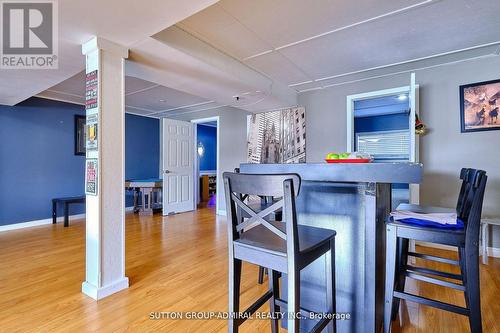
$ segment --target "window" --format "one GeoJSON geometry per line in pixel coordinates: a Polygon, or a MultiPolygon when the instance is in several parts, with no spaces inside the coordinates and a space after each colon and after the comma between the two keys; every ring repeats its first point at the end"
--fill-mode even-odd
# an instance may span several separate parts
{"type": "Polygon", "coordinates": [[[304,132],[303,134],[303,139],[307,138],[306,137],[306,134],[304,132]]]}
{"type": "Polygon", "coordinates": [[[297,143],[300,143],[300,137],[297,137],[297,143]]]}
{"type": "Polygon", "coordinates": [[[410,144],[409,131],[407,130],[394,130],[392,131],[366,132],[356,133],[356,143],[357,151],[370,154],[377,159],[409,159],[410,144]]]}
{"type": "Polygon", "coordinates": [[[301,116],[303,120],[305,117],[305,113],[302,113],[301,116]]]}

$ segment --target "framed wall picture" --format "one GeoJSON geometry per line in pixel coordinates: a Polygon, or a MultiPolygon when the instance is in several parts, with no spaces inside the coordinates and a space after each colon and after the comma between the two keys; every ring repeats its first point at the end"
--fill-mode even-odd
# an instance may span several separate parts
{"type": "Polygon", "coordinates": [[[247,150],[247,163],[306,163],[306,120],[304,107],[294,107],[275,111],[260,113],[251,115],[249,119],[248,129],[247,150]]]}
{"type": "Polygon", "coordinates": [[[74,154],[76,155],[85,156],[86,151],[85,148],[85,134],[86,116],[79,115],[75,115],[74,120],[75,133],[74,136],[74,154]]]}
{"type": "Polygon", "coordinates": [[[461,132],[468,132],[492,130],[500,130],[499,114],[500,104],[500,80],[491,81],[481,82],[460,86],[460,105],[461,127],[461,132]]]}

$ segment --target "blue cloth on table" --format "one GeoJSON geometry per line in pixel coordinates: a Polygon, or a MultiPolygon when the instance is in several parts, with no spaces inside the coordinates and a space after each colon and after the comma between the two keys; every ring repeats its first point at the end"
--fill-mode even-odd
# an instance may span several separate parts
{"type": "Polygon", "coordinates": [[[461,219],[457,218],[457,224],[454,225],[450,224],[442,224],[435,222],[427,220],[414,218],[406,218],[408,219],[397,220],[397,222],[402,222],[408,224],[416,225],[426,227],[434,227],[440,229],[463,229],[464,227],[464,223],[461,219]]]}

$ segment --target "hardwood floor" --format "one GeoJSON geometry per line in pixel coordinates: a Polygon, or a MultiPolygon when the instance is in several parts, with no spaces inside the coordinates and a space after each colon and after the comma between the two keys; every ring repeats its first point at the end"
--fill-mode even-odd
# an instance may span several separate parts
{"type": "MultiPolygon", "coordinates": [[[[126,214],[126,274],[130,280],[130,288],[97,302],[80,293],[81,284],[84,279],[84,258],[85,246],[83,221],[71,222],[70,228],[63,228],[62,223],[0,233],[0,332],[226,332],[227,328],[225,320],[188,320],[150,319],[151,313],[165,311],[225,311],[227,307],[227,244],[225,218],[215,217],[213,209],[204,208],[195,212],[166,217],[142,217],[132,214],[126,214]]],[[[393,332],[468,332],[468,323],[465,317],[403,301],[398,322],[393,323],[393,332]]],[[[500,332],[500,323],[497,318],[500,310],[500,259],[490,259],[488,266],[481,265],[482,310],[484,332],[500,332]]],[[[463,298],[461,293],[408,280],[408,291],[463,305],[463,298]]],[[[257,284],[257,270],[255,266],[245,264],[242,282],[242,307],[246,306],[263,293],[266,287],[257,284]]],[[[270,332],[269,320],[251,320],[242,325],[241,332],[270,332]]],[[[435,249],[419,249],[434,253],[449,252],[435,249]]],[[[447,269],[444,264],[427,267],[447,269]]]]}

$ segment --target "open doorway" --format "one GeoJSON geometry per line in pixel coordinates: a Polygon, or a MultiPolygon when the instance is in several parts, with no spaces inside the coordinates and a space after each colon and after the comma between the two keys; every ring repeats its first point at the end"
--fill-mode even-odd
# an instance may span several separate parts
{"type": "MultiPolygon", "coordinates": [[[[409,123],[410,106],[407,93],[402,93],[398,94],[354,101],[354,150],[372,155],[375,163],[409,162],[410,158],[410,146],[409,123]]],[[[409,184],[393,184],[392,189],[392,206],[396,207],[401,203],[409,203],[409,184]]]]}
{"type": "Polygon", "coordinates": [[[215,213],[218,212],[219,174],[219,117],[207,118],[192,120],[194,128],[195,176],[194,187],[195,203],[197,208],[208,208],[215,213]]]}
{"type": "MultiPolygon", "coordinates": [[[[401,87],[347,96],[347,116],[348,122],[347,127],[347,150],[367,153],[373,156],[375,163],[418,162],[418,138],[414,136],[415,116],[417,114],[416,93],[417,86],[410,85],[401,87]]],[[[397,207],[401,203],[418,203],[418,185],[394,184],[392,189],[393,207],[397,207]]]]}

